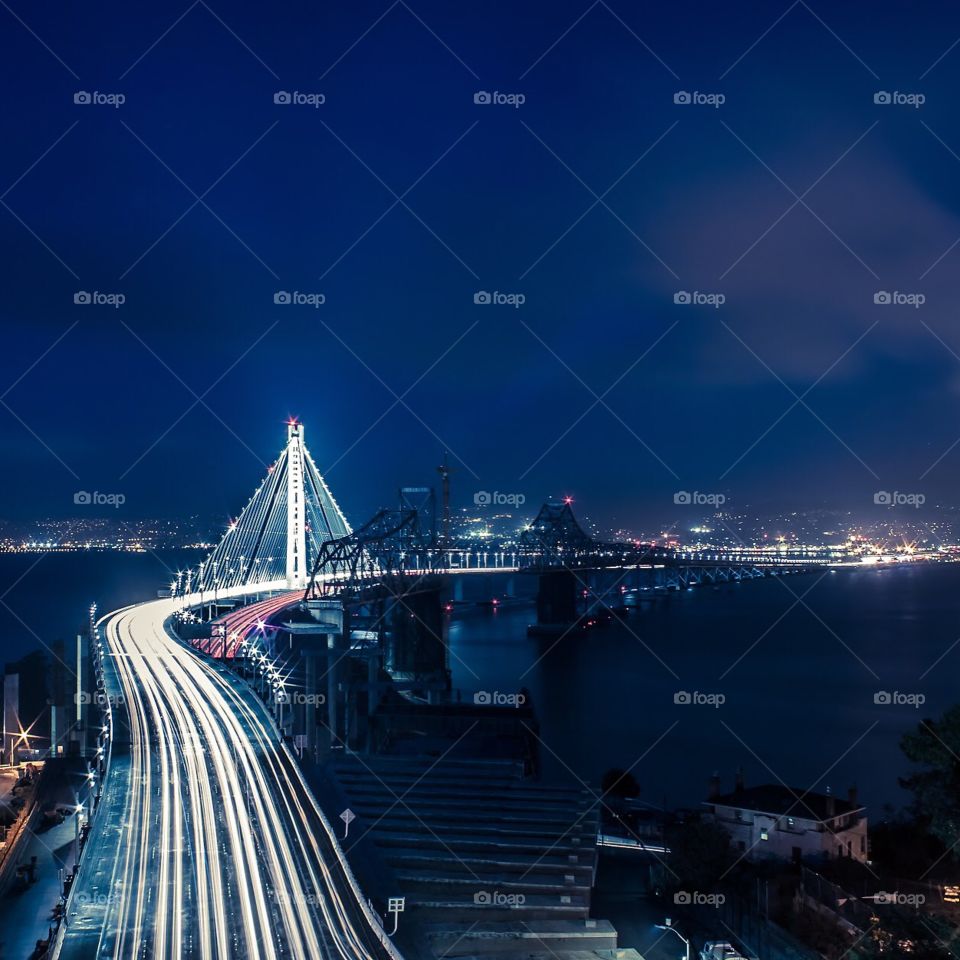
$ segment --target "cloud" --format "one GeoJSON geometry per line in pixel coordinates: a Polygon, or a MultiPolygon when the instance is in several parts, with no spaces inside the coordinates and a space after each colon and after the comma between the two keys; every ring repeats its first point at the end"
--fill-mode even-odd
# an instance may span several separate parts
{"type": "MultiPolygon", "coordinates": [[[[815,381],[876,322],[877,326],[831,371],[830,378],[852,378],[863,372],[877,353],[924,362],[956,362],[930,332],[928,326],[960,354],[960,327],[951,277],[960,253],[960,246],[942,256],[960,237],[960,217],[933,198],[901,164],[878,147],[865,143],[845,158],[804,198],[812,214],[749,155],[721,180],[713,169],[672,197],[663,247],[679,251],[674,260],[682,281],[661,280],[664,298],[679,287],[724,293],[727,301],[720,310],[700,309],[689,357],[710,381],[738,383],[771,378],[769,372],[722,326],[726,323],[785,380],[815,381]],[[923,294],[922,307],[874,303],[877,291],[923,294]]],[[[799,195],[806,189],[813,164],[804,163],[804,173],[782,174],[799,195]]],[[[809,156],[800,145],[795,156],[809,156]]]]}

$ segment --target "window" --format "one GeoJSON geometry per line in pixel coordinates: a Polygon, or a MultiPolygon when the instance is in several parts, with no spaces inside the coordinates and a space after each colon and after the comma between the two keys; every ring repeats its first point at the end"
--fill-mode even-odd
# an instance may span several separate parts
{"type": "Polygon", "coordinates": [[[795,821],[793,817],[787,817],[787,825],[788,829],[793,829],[795,826],[795,821]]]}
{"type": "Polygon", "coordinates": [[[768,831],[766,828],[762,828],[760,832],[760,839],[763,841],[768,841],[769,839],[768,831]]]}

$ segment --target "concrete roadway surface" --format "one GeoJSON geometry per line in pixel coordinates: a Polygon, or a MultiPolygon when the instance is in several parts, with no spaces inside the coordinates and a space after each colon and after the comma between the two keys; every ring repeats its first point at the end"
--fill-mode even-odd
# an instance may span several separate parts
{"type": "Polygon", "coordinates": [[[202,659],[168,633],[163,625],[183,601],[159,600],[116,611],[103,619],[107,691],[114,705],[110,764],[102,801],[84,854],[57,956],[65,958],[249,958],[255,960],[310,957],[349,960],[402,960],[357,886],[328,821],[324,818],[263,703],[221,666],[202,659]]]}

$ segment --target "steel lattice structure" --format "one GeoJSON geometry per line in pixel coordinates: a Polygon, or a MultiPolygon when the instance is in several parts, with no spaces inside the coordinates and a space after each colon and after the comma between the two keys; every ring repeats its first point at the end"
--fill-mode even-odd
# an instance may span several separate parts
{"type": "Polygon", "coordinates": [[[396,575],[429,573],[441,561],[435,548],[435,535],[431,529],[424,529],[424,517],[417,509],[383,510],[358,529],[338,539],[329,540],[321,545],[314,561],[310,579],[305,592],[306,600],[381,580],[396,575]]]}

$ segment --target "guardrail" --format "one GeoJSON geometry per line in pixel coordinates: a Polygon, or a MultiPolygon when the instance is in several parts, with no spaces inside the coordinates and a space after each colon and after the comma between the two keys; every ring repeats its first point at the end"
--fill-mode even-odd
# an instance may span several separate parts
{"type": "MultiPolygon", "coordinates": [[[[52,943],[48,949],[47,957],[54,960],[60,956],[68,926],[69,916],[77,889],[82,863],[82,852],[78,847],[75,869],[69,892],[52,943]]],[[[100,786],[101,793],[105,791],[110,776],[114,734],[113,715],[112,706],[108,696],[103,703],[105,718],[107,722],[108,734],[104,773],[100,786]]],[[[105,687],[106,681],[103,666],[103,659],[97,646],[98,651],[93,660],[97,681],[105,687]]],[[[91,803],[91,808],[89,822],[91,826],[84,849],[89,846],[95,824],[100,822],[94,818],[101,805],[94,800],[91,803]]],[[[105,616],[96,622],[92,642],[99,644],[101,624],[109,617],[105,616]]]]}

